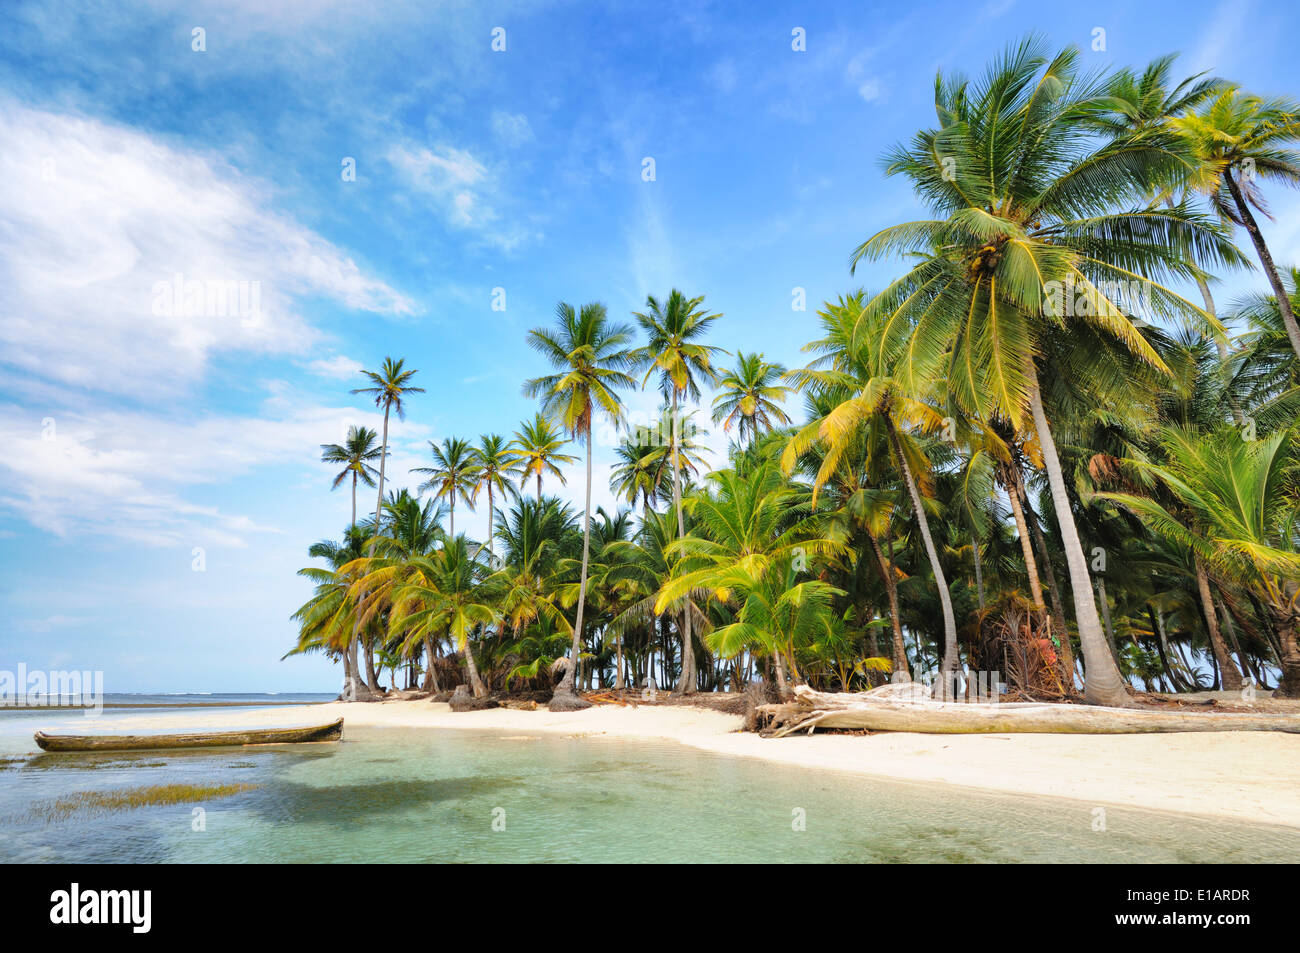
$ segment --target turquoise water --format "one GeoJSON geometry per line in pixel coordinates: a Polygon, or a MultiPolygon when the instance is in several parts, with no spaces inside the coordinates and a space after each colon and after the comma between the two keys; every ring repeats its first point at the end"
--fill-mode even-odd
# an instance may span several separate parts
{"type": "MultiPolygon", "coordinates": [[[[1062,800],[1002,797],[937,785],[891,782],[719,756],[670,743],[633,743],[602,738],[566,739],[481,732],[348,728],[341,744],[193,752],[81,755],[32,754],[35,727],[75,730],[83,716],[42,712],[0,712],[0,862],[542,862],[1052,862],[1291,862],[1300,856],[1300,831],[1107,807],[1104,831],[1094,830],[1094,804],[1062,800]],[[259,785],[255,790],[202,804],[204,830],[197,830],[192,805],[155,807],[46,822],[40,805],[67,794],[165,783],[259,785]]],[[[109,731],[114,714],[109,712],[93,728],[109,731]]]]}

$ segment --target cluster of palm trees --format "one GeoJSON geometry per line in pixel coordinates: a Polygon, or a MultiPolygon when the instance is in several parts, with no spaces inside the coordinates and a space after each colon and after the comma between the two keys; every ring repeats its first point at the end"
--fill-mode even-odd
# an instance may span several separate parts
{"type": "Polygon", "coordinates": [[[436,444],[417,494],[384,492],[388,415],[418,390],[401,361],[388,360],[363,389],[384,411],[384,435],[358,427],[322,454],[354,492],[353,519],[342,540],[311,548],[329,566],[301,570],[318,588],[301,610],[299,650],[339,655],[351,695],[379,692],[375,657],[435,690],[466,681],[476,696],[509,689],[552,690],[552,708],[582,707],[579,688],[738,689],[760,676],[784,693],[797,681],[846,691],[924,674],[946,695],[989,659],[977,649],[991,620],[1026,617],[1060,686],[1096,704],[1126,704],[1131,690],[1265,687],[1300,698],[1300,451],[1294,438],[1300,397],[1300,272],[1278,269],[1258,223],[1268,183],[1300,185],[1300,104],[1260,98],[1205,75],[1174,82],[1172,56],[1142,69],[1084,75],[1075,49],[1052,54],[1034,37],[1008,49],[978,81],[941,75],[935,85],[936,123],[886,155],[886,174],[906,176],[932,214],[879,231],[854,250],[851,265],[902,258],[907,267],[880,290],[849,293],[819,309],[807,366],[792,369],[740,351],[727,371],[724,350],[706,342],[720,316],[676,290],[619,324],[599,304],[559,305],[553,326],[529,331],[528,342],[549,369],[523,386],[542,410],[514,434],[436,444]],[[592,430],[602,418],[623,433],[610,487],[628,509],[592,509],[592,430]],[[1247,234],[1268,288],[1219,312],[1211,288],[1226,271],[1256,267],[1235,242],[1238,227],[1247,234]],[[712,388],[712,418],[732,439],[726,461],[707,468],[691,415],[712,388]],[[585,455],[585,505],[581,512],[542,492],[544,475],[564,482],[571,440],[585,455]],[[627,428],[623,391],[654,386],[663,398],[662,427],[627,428]],[[487,497],[488,539],[474,542],[455,530],[455,507],[478,507],[487,497]],[[374,517],[356,520],[355,487],[379,485],[374,517]]]}

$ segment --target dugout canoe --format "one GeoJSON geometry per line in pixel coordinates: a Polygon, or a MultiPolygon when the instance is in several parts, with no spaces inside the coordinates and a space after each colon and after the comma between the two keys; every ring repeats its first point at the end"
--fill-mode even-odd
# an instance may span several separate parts
{"type": "Polygon", "coordinates": [[[239,731],[149,735],[52,735],[39,731],[34,736],[39,747],[45,751],[76,752],[178,749],[336,741],[342,737],[343,718],[327,724],[307,727],[245,730],[239,731]]]}

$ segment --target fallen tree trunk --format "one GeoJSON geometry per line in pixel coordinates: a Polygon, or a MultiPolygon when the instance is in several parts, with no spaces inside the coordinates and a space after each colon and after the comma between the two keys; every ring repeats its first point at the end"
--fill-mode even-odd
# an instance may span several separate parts
{"type": "Polygon", "coordinates": [[[1041,733],[1114,734],[1216,731],[1277,731],[1300,733],[1300,714],[1270,714],[1179,712],[1040,703],[970,704],[931,701],[923,688],[904,685],[890,685],[864,693],[819,693],[805,686],[794,687],[795,701],[758,707],[760,732],[776,739],[800,730],[823,728],[953,734],[978,733],[1041,733]]]}

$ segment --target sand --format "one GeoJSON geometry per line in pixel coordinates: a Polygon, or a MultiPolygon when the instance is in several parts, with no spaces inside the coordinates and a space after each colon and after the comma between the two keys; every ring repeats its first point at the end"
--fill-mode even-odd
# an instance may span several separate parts
{"type": "MultiPolygon", "coordinates": [[[[1068,798],[1094,805],[1114,805],[1300,827],[1300,735],[1260,732],[1085,736],[1081,735],[938,735],[883,733],[865,736],[823,734],[770,740],[739,731],[741,718],[688,706],[601,706],[574,713],[496,709],[462,714],[426,701],[393,701],[367,704],[334,703],[298,708],[214,712],[209,719],[189,711],[113,718],[112,731],[192,731],[243,727],[307,725],[344,717],[346,726],[385,726],[436,730],[483,729],[519,736],[543,734],[576,737],[667,739],[723,755],[756,758],[798,769],[827,769],[867,776],[949,784],[1009,794],[1068,798]]],[[[106,725],[86,725],[93,731],[105,731],[106,725]]]]}

